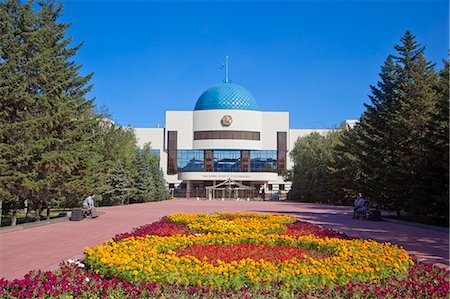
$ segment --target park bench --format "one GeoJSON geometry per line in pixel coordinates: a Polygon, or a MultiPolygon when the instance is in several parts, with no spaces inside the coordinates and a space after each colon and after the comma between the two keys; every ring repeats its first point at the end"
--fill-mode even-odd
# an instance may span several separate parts
{"type": "Polygon", "coordinates": [[[363,219],[376,221],[380,221],[381,219],[381,211],[377,209],[371,209],[369,206],[369,201],[365,200],[367,201],[364,201],[364,206],[356,211],[356,219],[363,219]]]}
{"type": "Polygon", "coordinates": [[[70,220],[73,221],[80,221],[84,219],[86,217],[90,215],[92,218],[96,218],[98,217],[98,213],[95,207],[93,207],[90,212],[89,212],[84,209],[80,208],[76,208],[72,209],[72,212],[70,220]]]}

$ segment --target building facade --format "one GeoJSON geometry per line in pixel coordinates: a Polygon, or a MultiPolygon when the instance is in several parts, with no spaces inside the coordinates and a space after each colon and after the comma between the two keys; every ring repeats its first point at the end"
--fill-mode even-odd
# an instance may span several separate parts
{"type": "Polygon", "coordinates": [[[289,112],[279,112],[261,111],[255,99],[250,92],[241,86],[233,83],[220,83],[206,90],[198,99],[193,111],[166,111],[164,128],[134,128],[140,148],[146,143],[151,142],[152,151],[160,155],[160,165],[163,170],[169,189],[174,196],[207,198],[238,199],[271,198],[272,194],[279,194],[282,199],[291,187],[291,183],[284,180],[283,173],[294,166],[289,154],[296,140],[313,132],[326,134],[330,129],[290,129],[289,124],[289,112]]]}

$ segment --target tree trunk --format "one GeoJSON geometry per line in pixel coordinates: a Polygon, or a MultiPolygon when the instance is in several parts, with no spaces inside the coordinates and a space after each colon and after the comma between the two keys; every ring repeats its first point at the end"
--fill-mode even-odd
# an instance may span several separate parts
{"type": "Polygon", "coordinates": [[[11,222],[11,226],[15,226],[17,223],[17,210],[16,207],[13,211],[11,222]]]}
{"type": "Polygon", "coordinates": [[[47,221],[50,220],[50,206],[47,206],[46,213],[46,219],[47,221]]]}
{"type": "Polygon", "coordinates": [[[40,216],[41,212],[41,207],[39,204],[38,207],[37,206],[35,213],[36,211],[36,221],[40,221],[41,219],[41,214],[40,216]]]}
{"type": "Polygon", "coordinates": [[[397,217],[401,217],[401,210],[399,209],[396,210],[396,215],[397,217]]]}
{"type": "Polygon", "coordinates": [[[2,215],[2,207],[3,199],[0,199],[0,225],[1,227],[2,215]]]}
{"type": "Polygon", "coordinates": [[[28,222],[29,218],[30,209],[29,206],[29,201],[27,198],[24,202],[25,222],[28,222]]]}

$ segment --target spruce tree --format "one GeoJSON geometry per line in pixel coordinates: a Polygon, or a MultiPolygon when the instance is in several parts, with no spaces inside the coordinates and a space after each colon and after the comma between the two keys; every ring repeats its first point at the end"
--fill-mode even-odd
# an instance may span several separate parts
{"type": "Polygon", "coordinates": [[[164,200],[170,197],[167,189],[166,187],[166,183],[162,169],[160,168],[159,161],[159,157],[153,155],[153,158],[151,163],[151,167],[156,189],[155,194],[155,198],[157,201],[164,200]]]}
{"type": "Polygon", "coordinates": [[[23,151],[26,147],[26,140],[30,137],[26,129],[27,110],[32,106],[27,96],[27,89],[24,56],[26,51],[26,47],[23,41],[23,36],[28,34],[29,30],[24,19],[29,18],[31,11],[28,3],[21,7],[18,1],[0,2],[0,170],[1,174],[0,179],[0,216],[4,207],[13,209],[20,206],[21,200],[25,198],[29,190],[23,183],[30,172],[26,169],[28,154],[23,151]]]}
{"type": "Polygon", "coordinates": [[[355,161],[351,176],[356,178],[355,187],[368,194],[371,200],[383,206],[391,205],[396,208],[398,214],[403,210],[413,214],[417,218],[422,214],[430,214],[437,213],[438,209],[444,207],[447,220],[448,194],[448,76],[444,70],[441,75],[442,80],[438,82],[434,67],[424,56],[424,48],[418,44],[411,33],[407,31],[395,48],[397,52],[396,56],[389,56],[381,69],[380,80],[376,86],[371,86],[370,104],[366,104],[366,109],[356,127],[343,135],[342,144],[337,147],[335,174],[344,173],[346,161],[355,161]]]}
{"type": "Polygon", "coordinates": [[[361,129],[360,125],[353,128],[343,128],[338,137],[336,144],[332,150],[332,157],[328,169],[332,186],[336,196],[343,204],[353,205],[354,197],[360,192],[367,192],[367,188],[361,183],[364,181],[361,170],[361,163],[359,157],[359,150],[355,145],[360,128],[361,129]]]}
{"type": "Polygon", "coordinates": [[[354,154],[359,162],[360,170],[357,185],[361,186],[361,190],[355,190],[355,193],[362,192],[373,201],[383,207],[389,205],[396,208],[398,213],[405,208],[405,204],[406,196],[403,182],[400,178],[399,173],[401,170],[398,165],[400,157],[398,149],[398,142],[403,136],[399,133],[397,121],[399,106],[399,81],[397,69],[393,56],[388,56],[380,73],[380,80],[376,86],[371,86],[372,93],[369,97],[371,104],[365,104],[366,110],[363,114],[356,128],[356,134],[353,134],[353,146],[355,147],[354,154]]]}
{"type": "Polygon", "coordinates": [[[130,183],[125,172],[122,161],[118,160],[108,176],[105,182],[104,189],[102,193],[102,199],[101,201],[102,205],[113,205],[129,203],[130,194],[131,188],[130,183]]]}
{"type": "Polygon", "coordinates": [[[13,184],[19,203],[29,197],[33,205],[49,209],[54,199],[61,196],[64,192],[61,187],[64,182],[71,178],[76,171],[81,171],[86,164],[86,160],[95,156],[91,146],[92,142],[92,130],[96,124],[92,117],[92,102],[84,97],[91,87],[88,83],[92,75],[84,76],[79,75],[80,66],[72,60],[81,45],[69,47],[72,38],[66,38],[65,34],[70,25],[58,22],[62,9],[62,4],[57,4],[53,1],[29,2],[21,5],[19,1],[10,0],[2,5],[2,15],[6,15],[7,22],[2,22],[2,31],[7,32],[7,47],[2,47],[2,105],[6,112],[6,124],[2,128],[2,142],[7,149],[3,154],[7,164],[10,185],[13,184]],[[5,79],[12,74],[12,80],[5,79]],[[21,189],[25,192],[16,192],[21,189]]]}
{"type": "Polygon", "coordinates": [[[137,202],[143,202],[154,201],[156,196],[156,190],[155,181],[153,175],[152,167],[151,162],[152,157],[151,152],[150,145],[146,144],[142,150],[138,150],[136,157],[136,162],[137,176],[135,179],[135,196],[137,202]]]}

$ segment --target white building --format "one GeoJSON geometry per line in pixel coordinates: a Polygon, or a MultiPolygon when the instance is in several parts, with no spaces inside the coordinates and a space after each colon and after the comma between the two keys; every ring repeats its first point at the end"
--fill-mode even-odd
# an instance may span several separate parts
{"type": "Polygon", "coordinates": [[[151,142],[152,150],[160,155],[160,165],[163,170],[169,188],[176,196],[218,198],[253,198],[264,195],[267,199],[271,193],[287,194],[292,184],[284,180],[283,173],[293,166],[289,153],[298,137],[305,136],[312,132],[327,133],[329,129],[289,129],[289,112],[268,112],[260,110],[254,97],[244,87],[231,83],[220,83],[206,90],[198,99],[193,111],[166,111],[164,128],[134,128],[140,148],[146,143],[151,142]]]}

